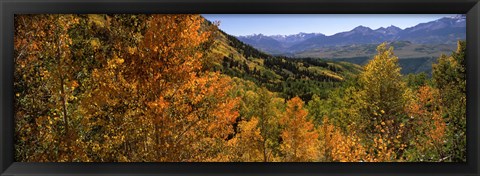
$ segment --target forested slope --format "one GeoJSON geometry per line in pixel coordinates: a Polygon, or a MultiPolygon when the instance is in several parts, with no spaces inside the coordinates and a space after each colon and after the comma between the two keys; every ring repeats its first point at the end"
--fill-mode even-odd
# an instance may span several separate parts
{"type": "Polygon", "coordinates": [[[101,15],[57,15],[15,15],[14,62],[15,160],[21,162],[236,162],[319,162],[342,161],[365,162],[400,161],[466,161],[466,113],[465,42],[458,42],[458,50],[447,56],[440,56],[434,66],[431,80],[424,75],[403,76],[393,49],[385,44],[378,45],[375,57],[362,68],[356,65],[305,58],[297,60],[263,54],[223,33],[214,25],[208,23],[199,15],[101,15]]]}
{"type": "Polygon", "coordinates": [[[224,59],[216,65],[215,69],[230,76],[237,77],[247,80],[252,81],[258,85],[268,88],[268,90],[281,93],[282,97],[289,99],[299,95],[306,102],[315,94],[326,97],[329,90],[336,87],[342,82],[361,72],[362,68],[358,65],[353,64],[346,62],[339,62],[310,58],[291,58],[280,56],[274,56],[268,55],[240,41],[235,37],[227,34],[220,30],[219,32],[213,52],[224,59]]]}

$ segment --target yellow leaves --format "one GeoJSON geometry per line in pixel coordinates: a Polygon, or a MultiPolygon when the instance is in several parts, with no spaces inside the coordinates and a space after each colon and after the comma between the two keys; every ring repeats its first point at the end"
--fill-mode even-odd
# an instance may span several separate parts
{"type": "Polygon", "coordinates": [[[394,148],[390,147],[390,141],[388,140],[384,140],[381,135],[376,135],[375,137],[374,135],[373,145],[369,149],[368,156],[366,157],[368,161],[381,162],[389,161],[393,161],[396,156],[396,153],[394,152],[394,148]]]}
{"type": "MultiPolygon", "coordinates": [[[[444,139],[446,124],[439,114],[442,114],[442,108],[440,108],[440,100],[439,96],[440,94],[438,89],[426,85],[419,88],[415,94],[415,98],[410,102],[406,110],[409,114],[411,118],[409,119],[412,123],[412,127],[417,131],[414,136],[415,138],[413,145],[419,152],[436,151],[441,144],[444,139]]],[[[403,123],[399,126],[404,127],[403,123]]]]}
{"type": "Polygon", "coordinates": [[[47,70],[45,70],[41,72],[40,75],[41,76],[45,78],[49,78],[51,75],[49,71],[47,70]]]}
{"type": "Polygon", "coordinates": [[[113,59],[114,63],[114,64],[111,64],[115,66],[115,64],[121,64],[124,62],[124,59],[120,58],[115,54],[112,59],[113,59]]]}
{"type": "MultiPolygon", "coordinates": [[[[109,68],[115,69],[120,65],[124,63],[124,59],[123,58],[119,58],[115,53],[112,58],[113,59],[108,60],[107,64],[109,68]]],[[[111,73],[112,75],[114,74],[112,73],[111,73]]]]}
{"type": "Polygon", "coordinates": [[[99,70],[98,69],[94,69],[92,72],[92,77],[96,78],[100,77],[99,70]]]}
{"type": "Polygon", "coordinates": [[[331,151],[325,155],[332,157],[332,161],[349,162],[355,162],[364,161],[366,156],[366,151],[360,142],[361,140],[354,131],[352,134],[346,135],[343,134],[340,129],[334,126],[328,122],[328,118],[324,116],[323,124],[320,128],[323,133],[322,137],[325,142],[323,151],[331,151]]]}
{"type": "MultiPolygon", "coordinates": [[[[388,154],[392,140],[387,136],[374,136],[379,139],[370,146],[371,140],[355,133],[356,130],[339,128],[325,118],[322,126],[318,129],[308,117],[309,113],[304,107],[304,102],[298,97],[293,98],[286,103],[275,94],[267,90],[265,94],[259,93],[258,89],[239,88],[230,78],[221,74],[203,70],[202,65],[211,59],[207,51],[202,49],[204,44],[210,42],[213,31],[202,28],[203,20],[199,15],[153,15],[147,19],[149,24],[144,33],[126,32],[120,24],[137,18],[113,17],[111,27],[102,15],[90,15],[80,22],[117,32],[111,35],[112,42],[97,38],[86,38],[80,43],[96,50],[103,48],[108,49],[108,54],[95,53],[93,58],[96,65],[82,71],[81,79],[68,75],[66,97],[81,100],[68,103],[68,114],[72,119],[71,131],[77,130],[83,127],[88,130],[79,132],[78,138],[72,138],[76,145],[85,144],[85,151],[90,152],[87,159],[109,161],[264,161],[262,149],[266,148],[268,161],[318,161],[324,155],[332,156],[335,161],[351,161],[384,160],[381,156],[388,154]],[[134,37],[135,42],[126,42],[118,34],[134,37]],[[238,119],[241,107],[251,109],[242,113],[242,119],[238,119]],[[261,127],[275,122],[275,128],[261,127]],[[72,91],[80,86],[80,82],[82,86],[82,91],[72,91]],[[378,153],[379,156],[368,156],[367,154],[378,153]],[[266,101],[261,103],[257,101],[265,97],[266,101]],[[126,156],[126,151],[135,153],[126,156]],[[278,127],[279,118],[282,125],[278,127]],[[233,127],[238,123],[237,130],[233,127]],[[375,149],[369,152],[370,147],[375,149]]],[[[363,78],[367,86],[357,94],[353,102],[362,97],[374,97],[379,95],[380,90],[389,90],[380,86],[395,80],[395,74],[389,74],[389,70],[381,67],[387,65],[395,72],[395,58],[391,49],[379,47],[379,53],[371,64],[367,66],[363,78]]],[[[379,117],[390,117],[391,110],[372,106],[372,111],[368,111],[369,117],[373,112],[379,120],[374,123],[377,127],[375,133],[388,133],[395,143],[401,143],[403,134],[392,133],[396,130],[409,130],[399,128],[392,122],[379,117]]],[[[55,125],[61,124],[58,129],[62,129],[62,119],[54,112],[53,119],[41,117],[34,122],[40,127],[55,129],[55,125]]],[[[69,46],[55,46],[55,42],[48,41],[36,44],[31,47],[41,49],[48,45],[54,48],[68,49],[69,46]]],[[[43,77],[56,77],[59,71],[40,70],[43,77]]],[[[16,39],[18,47],[26,39],[16,39]]],[[[73,37],[65,33],[59,36],[66,38],[73,37]]],[[[59,136],[48,136],[56,140],[63,139],[59,136]]],[[[256,87],[255,83],[250,83],[244,87],[256,87]]],[[[30,62],[26,66],[19,62],[20,67],[30,67],[30,62]]],[[[354,127],[363,125],[357,122],[354,127]]],[[[48,134],[46,129],[41,134],[48,134]]]]}
{"type": "Polygon", "coordinates": [[[119,162],[129,162],[130,161],[126,156],[123,155],[119,156],[119,160],[118,158],[119,162]]]}
{"type": "Polygon", "coordinates": [[[103,15],[97,14],[88,14],[88,16],[89,24],[93,24],[100,28],[105,28],[107,23],[107,21],[101,16],[103,15]]]}
{"type": "Polygon", "coordinates": [[[285,127],[283,131],[281,136],[283,141],[280,146],[282,151],[285,155],[285,161],[295,162],[304,161],[311,161],[316,160],[319,156],[319,143],[318,139],[319,135],[312,122],[307,119],[308,112],[303,108],[303,101],[299,97],[295,97],[287,102],[287,108],[284,116],[280,122],[285,127]]]}
{"type": "Polygon", "coordinates": [[[132,55],[136,53],[135,52],[138,50],[136,48],[132,47],[127,47],[127,52],[132,55]]]}
{"type": "Polygon", "coordinates": [[[99,48],[101,44],[100,40],[97,38],[92,38],[90,41],[90,43],[91,47],[95,50],[99,49],[99,48]]]}
{"type": "Polygon", "coordinates": [[[99,144],[98,143],[94,143],[92,147],[93,152],[99,152],[97,151],[101,150],[101,148],[99,144]]]}
{"type": "Polygon", "coordinates": [[[124,59],[119,58],[118,60],[117,58],[117,63],[119,64],[123,64],[124,63],[124,59]]]}
{"type": "Polygon", "coordinates": [[[71,80],[73,81],[69,81],[71,82],[69,83],[72,90],[78,87],[79,85],[77,81],[75,80],[71,80]]]}

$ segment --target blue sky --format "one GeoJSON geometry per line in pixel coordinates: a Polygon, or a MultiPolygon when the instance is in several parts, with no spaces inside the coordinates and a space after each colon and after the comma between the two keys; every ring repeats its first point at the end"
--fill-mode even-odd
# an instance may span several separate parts
{"type": "Polygon", "coordinates": [[[220,29],[234,36],[257,34],[273,35],[282,34],[280,35],[296,34],[301,32],[312,33],[322,33],[326,35],[332,35],[339,32],[348,31],[360,25],[366,26],[375,29],[392,25],[402,28],[402,29],[414,26],[420,23],[431,21],[448,16],[454,16],[454,14],[380,14],[382,15],[374,14],[201,14],[207,19],[211,21],[220,21],[220,29]]]}

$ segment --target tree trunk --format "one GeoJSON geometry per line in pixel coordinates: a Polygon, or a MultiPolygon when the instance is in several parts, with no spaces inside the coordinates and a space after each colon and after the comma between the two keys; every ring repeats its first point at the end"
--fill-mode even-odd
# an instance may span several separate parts
{"type": "Polygon", "coordinates": [[[63,118],[65,125],[65,129],[67,136],[69,133],[68,121],[67,112],[66,103],[66,99],[65,95],[66,96],[64,88],[64,79],[62,75],[61,82],[61,96],[62,102],[63,114],[63,118]]]}

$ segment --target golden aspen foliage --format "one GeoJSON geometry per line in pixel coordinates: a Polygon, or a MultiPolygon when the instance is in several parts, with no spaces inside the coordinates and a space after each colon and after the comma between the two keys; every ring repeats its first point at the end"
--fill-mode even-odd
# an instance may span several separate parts
{"type": "Polygon", "coordinates": [[[211,23],[198,14],[79,14],[73,15],[48,14],[44,15],[16,15],[14,21],[14,80],[15,160],[21,162],[319,162],[466,161],[466,117],[465,42],[459,42],[457,50],[450,55],[442,55],[433,66],[432,79],[425,74],[403,76],[393,48],[382,42],[377,48],[377,54],[364,67],[362,72],[361,66],[306,58],[293,61],[286,57],[274,56],[262,53],[218,29],[218,23],[211,23]]]}
{"type": "Polygon", "coordinates": [[[367,102],[370,103],[369,112],[372,117],[377,119],[392,118],[387,116],[397,115],[403,111],[403,106],[404,100],[403,96],[406,88],[400,72],[400,68],[398,64],[398,59],[393,52],[393,47],[387,48],[386,42],[377,47],[378,54],[365,66],[365,71],[360,76],[360,81],[362,88],[366,95],[362,98],[367,102]],[[379,118],[373,117],[378,116],[379,118]]]}
{"type": "Polygon", "coordinates": [[[290,162],[296,162],[317,161],[319,157],[319,135],[313,124],[311,120],[307,119],[308,112],[303,108],[304,104],[302,100],[298,97],[295,97],[287,102],[287,106],[285,114],[281,119],[280,124],[284,127],[281,133],[282,141],[280,148],[283,154],[283,161],[290,162]]]}
{"type": "MultiPolygon", "coordinates": [[[[239,114],[235,111],[237,99],[228,97],[230,79],[217,73],[202,70],[202,63],[209,46],[202,46],[210,39],[211,31],[202,31],[200,27],[204,19],[197,15],[152,15],[146,22],[147,27],[144,36],[136,50],[125,46],[126,52],[115,54],[109,59],[103,69],[94,70],[92,74],[97,86],[93,91],[87,106],[87,112],[94,113],[104,112],[102,121],[109,131],[105,131],[105,135],[99,139],[106,148],[113,152],[120,148],[127,149],[124,155],[131,154],[130,149],[139,153],[137,158],[128,156],[135,161],[202,161],[217,157],[218,152],[224,145],[226,137],[234,131],[232,125],[239,114]],[[139,142],[131,143],[129,137],[132,137],[139,142]],[[142,158],[140,153],[147,153],[142,158]]],[[[114,159],[108,156],[115,156],[107,153],[99,157],[115,161],[119,159],[117,154],[114,159]]],[[[88,118],[94,118],[93,114],[88,118]]]]}
{"type": "Polygon", "coordinates": [[[413,117],[411,130],[414,136],[411,141],[414,151],[408,151],[407,160],[414,161],[437,161],[444,157],[443,148],[444,142],[446,139],[446,124],[442,117],[441,118],[442,110],[440,104],[440,93],[438,89],[427,86],[422,86],[417,91],[415,100],[411,102],[407,108],[407,111],[411,117],[413,117]]]}
{"type": "Polygon", "coordinates": [[[324,154],[324,161],[354,162],[366,161],[366,149],[362,146],[360,138],[354,133],[347,135],[343,134],[341,130],[330,123],[328,118],[324,116],[322,124],[320,127],[320,136],[322,140],[320,140],[323,145],[323,151],[320,152],[324,154]]]}
{"type": "MultiPolygon", "coordinates": [[[[279,95],[269,91],[265,88],[258,87],[254,83],[236,78],[235,77],[232,91],[234,95],[241,98],[239,105],[239,116],[236,125],[234,138],[229,140],[229,143],[232,143],[232,140],[236,140],[236,136],[242,136],[242,129],[240,128],[240,124],[250,122],[254,117],[258,121],[256,128],[260,130],[261,140],[259,141],[260,145],[254,144],[249,144],[253,147],[261,151],[261,161],[267,162],[280,161],[279,155],[280,155],[279,147],[280,143],[279,139],[280,137],[279,118],[283,115],[284,109],[284,99],[276,97],[279,95]]],[[[242,151],[242,147],[236,148],[232,147],[231,150],[238,153],[242,151]]],[[[250,161],[248,160],[242,160],[238,157],[232,161],[250,161]]],[[[256,159],[251,161],[257,161],[256,159]]]]}
{"type": "Polygon", "coordinates": [[[16,124],[19,141],[16,145],[23,151],[16,156],[21,161],[98,161],[103,162],[124,161],[213,161],[226,145],[227,137],[234,132],[232,124],[236,121],[238,99],[229,95],[231,78],[201,67],[212,57],[207,57],[216,26],[202,27],[204,20],[200,15],[38,15],[16,17],[17,31],[15,43],[18,68],[16,75],[18,104],[16,108],[17,116],[22,122],[16,124]],[[34,107],[39,105],[43,106],[29,113],[27,106],[34,107]],[[29,145],[37,145],[31,150],[27,150],[29,145]],[[39,43],[28,44],[29,39],[39,43]],[[35,80],[21,84],[29,79],[35,80]],[[29,104],[30,100],[39,100],[29,104]]]}
{"type": "Polygon", "coordinates": [[[17,125],[16,132],[21,142],[16,144],[20,149],[27,145],[38,146],[37,150],[27,151],[18,156],[17,159],[31,161],[48,161],[55,157],[58,161],[73,161],[85,160],[86,156],[78,145],[78,118],[75,110],[78,104],[76,89],[79,85],[76,79],[76,73],[81,67],[81,63],[73,58],[70,49],[72,41],[68,31],[78,22],[78,18],[74,15],[21,15],[16,17],[15,22],[16,26],[14,42],[15,52],[15,64],[20,66],[15,69],[15,85],[17,98],[16,111],[17,125]],[[28,139],[33,137],[37,139],[28,139]]]}
{"type": "Polygon", "coordinates": [[[386,43],[382,43],[377,48],[377,54],[365,67],[365,71],[359,75],[362,96],[361,98],[367,105],[361,112],[364,119],[367,124],[363,130],[363,135],[367,137],[366,141],[371,147],[365,147],[371,150],[368,153],[380,161],[391,161],[400,158],[404,150],[402,146],[405,142],[408,131],[404,130],[402,123],[407,123],[408,118],[404,111],[406,101],[405,94],[407,89],[402,77],[398,63],[398,59],[393,52],[393,47],[387,47],[386,43]],[[399,155],[392,155],[393,151],[399,155]]]}
{"type": "Polygon", "coordinates": [[[258,162],[263,161],[263,153],[262,149],[263,143],[263,138],[260,130],[258,126],[259,121],[257,117],[253,117],[249,120],[242,121],[237,125],[240,131],[236,134],[234,138],[228,141],[228,145],[230,148],[227,152],[229,153],[224,157],[229,157],[225,161],[241,162],[239,161],[258,162]]]}

